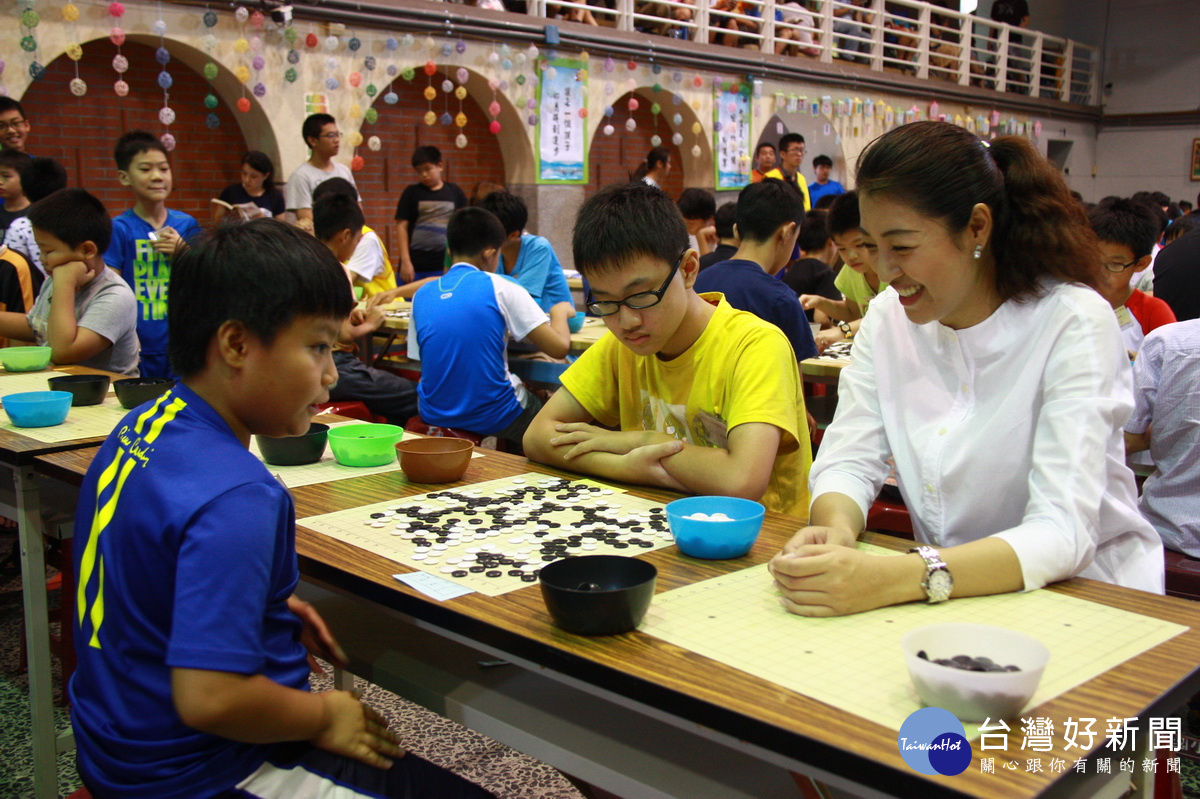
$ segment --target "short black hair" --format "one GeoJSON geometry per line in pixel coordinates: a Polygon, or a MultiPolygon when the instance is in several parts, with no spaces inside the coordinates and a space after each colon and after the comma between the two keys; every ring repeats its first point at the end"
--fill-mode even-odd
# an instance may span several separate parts
{"type": "Polygon", "coordinates": [[[782,136],[779,143],[779,151],[786,151],[791,144],[796,143],[805,144],[805,139],[803,135],[795,132],[790,132],[782,136]]]}
{"type": "Polygon", "coordinates": [[[678,202],[679,211],[685,219],[709,219],[714,216],[716,208],[715,199],[710,191],[698,188],[688,188],[683,191],[678,202]]]}
{"type": "Polygon", "coordinates": [[[830,207],[827,216],[827,225],[832,237],[846,232],[861,229],[861,220],[858,201],[858,192],[853,190],[837,196],[830,207]]]}
{"type": "Polygon", "coordinates": [[[314,235],[323,242],[329,241],[332,237],[343,230],[360,231],[364,224],[364,217],[361,208],[355,198],[339,192],[332,192],[314,199],[312,208],[314,235]]]}
{"type": "Polygon", "coordinates": [[[822,211],[826,211],[832,206],[836,199],[840,195],[827,193],[818,198],[815,204],[814,210],[822,211]]]}
{"type": "Polygon", "coordinates": [[[812,162],[814,169],[819,166],[826,166],[832,168],[833,166],[833,161],[829,156],[822,154],[815,157],[812,162]]]}
{"type": "Polygon", "coordinates": [[[1104,200],[1088,212],[1089,223],[1100,241],[1127,246],[1137,260],[1149,255],[1161,232],[1157,209],[1143,202],[1129,198],[1113,198],[1104,200]]]}
{"type": "Polygon", "coordinates": [[[783,226],[790,222],[798,224],[802,221],[805,211],[801,197],[781,180],[767,178],[758,183],[751,183],[740,191],[737,204],[737,225],[739,235],[743,241],[766,242],[783,226]]]}
{"type": "Polygon", "coordinates": [[[489,247],[498,248],[504,243],[506,236],[504,227],[496,215],[480,207],[471,206],[459,209],[451,216],[446,229],[447,246],[452,256],[476,257],[489,247]]]}
{"type": "Polygon", "coordinates": [[[332,253],[313,236],[275,219],[257,219],[242,225],[220,227],[173,258],[168,310],[168,355],[173,369],[184,378],[201,373],[206,368],[209,344],[221,325],[230,320],[239,321],[267,346],[298,316],[315,316],[343,320],[349,315],[354,303],[344,271],[332,253]]]}
{"type": "Polygon", "coordinates": [[[67,174],[65,168],[55,159],[43,157],[30,158],[26,155],[25,162],[20,169],[20,177],[23,193],[30,202],[36,202],[67,186],[67,174]]]}
{"type": "Polygon", "coordinates": [[[1179,200],[1177,204],[1181,210],[1186,214],[1190,212],[1194,207],[1192,202],[1185,200],[1179,200]]]}
{"type": "Polygon", "coordinates": [[[118,139],[114,149],[114,158],[118,170],[127,171],[134,158],[143,153],[155,150],[160,152],[165,156],[169,155],[167,149],[155,135],[145,130],[133,130],[124,134],[118,139]]]}
{"type": "Polygon", "coordinates": [[[572,246],[575,269],[586,275],[619,268],[640,257],[648,257],[671,265],[688,246],[687,228],[678,206],[661,190],[641,182],[613,184],[603,189],[584,202],[578,213],[573,232],[572,246]]]}
{"type": "Polygon", "coordinates": [[[440,151],[437,147],[430,145],[419,146],[415,149],[411,158],[411,167],[416,168],[427,163],[436,165],[442,163],[442,155],[440,151]]]}
{"type": "Polygon", "coordinates": [[[335,194],[342,194],[348,196],[357,203],[359,197],[359,193],[354,185],[344,178],[338,177],[333,177],[325,180],[318,184],[314,189],[312,195],[312,200],[315,204],[319,199],[335,194]]]}
{"type": "Polygon", "coordinates": [[[106,251],[111,240],[112,221],[102,202],[93,195],[81,188],[63,188],[36,202],[28,209],[27,216],[32,227],[46,232],[73,248],[91,240],[101,254],[106,251]]]}
{"type": "Polygon", "coordinates": [[[27,119],[27,115],[23,108],[22,104],[18,101],[8,96],[0,96],[0,114],[13,110],[18,111],[22,118],[27,119]]]}
{"type": "Polygon", "coordinates": [[[776,149],[775,145],[768,141],[761,141],[756,147],[754,151],[754,155],[756,159],[760,152],[764,148],[770,148],[773,152],[777,150],[776,149]]]}
{"type": "Polygon", "coordinates": [[[20,151],[13,149],[6,148],[0,151],[0,167],[5,167],[19,173],[21,168],[30,160],[30,156],[20,151]]]}
{"type": "Polygon", "coordinates": [[[528,221],[528,210],[523,199],[505,190],[491,191],[477,202],[476,206],[492,212],[500,221],[503,226],[506,235],[524,230],[528,221]]]}
{"type": "Polygon", "coordinates": [[[307,146],[310,138],[319,138],[323,127],[328,124],[336,124],[336,119],[331,115],[327,113],[315,113],[308,116],[302,124],[302,136],[307,146]]]}
{"type": "Polygon", "coordinates": [[[738,204],[735,202],[728,202],[718,207],[714,215],[714,223],[716,234],[719,239],[729,239],[734,237],[734,227],[737,220],[737,214],[738,204]]]}
{"type": "Polygon", "coordinates": [[[805,214],[804,220],[801,225],[797,243],[800,249],[805,252],[813,252],[823,249],[831,238],[827,224],[826,215],[818,211],[810,211],[805,214]]]}

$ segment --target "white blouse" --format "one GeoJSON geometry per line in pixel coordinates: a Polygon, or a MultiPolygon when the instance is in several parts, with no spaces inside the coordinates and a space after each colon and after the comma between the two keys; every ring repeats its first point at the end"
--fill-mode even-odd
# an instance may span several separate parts
{"type": "Polygon", "coordinates": [[[838,408],[810,472],[811,497],[836,491],[854,499],[866,514],[888,473],[887,457],[894,457],[898,481],[919,541],[951,547],[995,534],[1009,542],[1020,560],[1026,591],[1077,575],[1162,594],[1165,562],[1158,534],[1139,514],[1133,475],[1125,464],[1122,428],[1133,409],[1129,364],[1113,312],[1106,300],[1087,287],[1053,282],[1041,298],[1007,302],[982,323],[958,332],[938,323],[915,325],[907,319],[896,292],[884,292],[871,305],[855,340],[852,363],[840,375],[838,408]]]}

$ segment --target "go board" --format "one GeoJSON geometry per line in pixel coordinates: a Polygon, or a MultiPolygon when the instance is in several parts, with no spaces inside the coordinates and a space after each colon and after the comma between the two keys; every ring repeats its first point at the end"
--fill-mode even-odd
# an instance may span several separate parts
{"type": "MultiPolygon", "coordinates": [[[[788,613],[782,605],[765,564],[656,595],[640,631],[897,731],[909,714],[922,706],[909,677],[899,642],[912,629],[932,624],[959,622],[985,624],[1013,629],[1035,637],[1050,649],[1050,660],[1030,707],[1041,704],[1186,631],[1186,627],[1046,590],[953,600],[939,605],[911,603],[844,617],[808,618],[788,613]]],[[[859,549],[882,555],[900,554],[861,543],[859,549]]],[[[967,738],[977,736],[977,725],[967,725],[967,738]]]]}
{"type": "Polygon", "coordinates": [[[492,597],[533,584],[542,566],[569,556],[601,554],[635,555],[674,544],[662,505],[600,483],[529,473],[518,476],[436,491],[300,520],[299,525],[492,597]]]}

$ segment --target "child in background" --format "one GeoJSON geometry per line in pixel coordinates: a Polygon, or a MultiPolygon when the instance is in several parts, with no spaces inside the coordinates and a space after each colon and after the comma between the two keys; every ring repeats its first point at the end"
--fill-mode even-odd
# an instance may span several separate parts
{"type": "Polygon", "coordinates": [[[1106,198],[1088,212],[1090,225],[1099,239],[1102,259],[1095,269],[1096,287],[1114,309],[1121,327],[1126,348],[1134,357],[1141,347],[1144,337],[1159,326],[1175,322],[1176,318],[1169,305],[1162,300],[1145,294],[1132,286],[1132,277],[1151,265],[1151,254],[1160,232],[1160,221],[1155,211],[1143,203],[1130,199],[1106,198]]]}
{"type": "Polygon", "coordinates": [[[49,276],[28,315],[15,312],[0,312],[0,337],[30,340],[52,349],[51,360],[58,365],[76,364],[132,376],[138,375],[138,343],[135,328],[136,303],[128,286],[106,267],[101,254],[108,245],[113,225],[102,203],[83,189],[63,189],[31,206],[28,215],[49,276]]]}
{"type": "Polygon", "coordinates": [[[698,255],[688,244],[687,228],[677,208],[664,193],[642,183],[611,185],[587,200],[580,210],[573,239],[574,263],[590,283],[588,310],[604,319],[611,332],[586,351],[562,376],[562,388],[554,394],[526,433],[524,445],[529,458],[561,468],[611,479],[691,493],[733,495],[761,501],[769,509],[804,517],[807,512],[807,473],[811,458],[794,352],[781,331],[750,313],[735,310],[718,295],[699,295],[692,289],[698,270],[698,255]]]}
{"type": "Polygon", "coordinates": [[[344,665],[345,656],[315,610],[292,594],[299,580],[291,494],[248,449],[250,435],[301,436],[337,375],[329,352],[352,305],[341,266],[315,238],[276,220],[262,219],[220,230],[179,257],[172,283],[169,347],[183,381],[160,398],[131,411],[99,450],[83,482],[76,522],[78,594],[79,663],[69,688],[80,775],[93,796],[168,799],[197,796],[394,796],[483,797],[485,792],[401,749],[383,717],[346,691],[309,692],[307,653],[344,665]]]}
{"type": "MultiPolygon", "coordinates": [[[[20,253],[0,243],[0,313],[7,311],[24,314],[31,310],[42,283],[42,274],[20,253]],[[34,277],[38,278],[36,288],[34,277]]],[[[15,339],[11,341],[0,335],[0,347],[15,346],[19,344],[33,344],[32,340],[15,339]]]]}
{"type": "MultiPolygon", "coordinates": [[[[781,280],[799,295],[818,295],[834,301],[843,300],[841,292],[837,289],[831,265],[838,259],[837,249],[828,230],[825,214],[819,211],[808,211],[805,216],[797,241],[800,258],[789,265],[781,280]]],[[[829,317],[822,312],[809,308],[806,312],[810,322],[829,323],[829,317]]]]}
{"type": "Polygon", "coordinates": [[[443,164],[440,150],[432,146],[420,146],[414,152],[410,161],[418,177],[418,182],[407,187],[402,194],[396,208],[397,237],[400,254],[400,279],[404,284],[416,279],[441,275],[444,269],[448,220],[455,211],[467,205],[466,196],[456,184],[444,181],[442,176],[443,164]]]}
{"type": "Polygon", "coordinates": [[[166,203],[172,188],[172,171],[167,151],[159,139],[146,131],[135,130],[122,135],[113,152],[121,185],[129,187],[135,199],[134,206],[113,220],[111,242],[104,256],[105,263],[123,277],[133,290],[138,303],[138,336],[141,346],[141,376],[146,377],[173,377],[167,356],[168,330],[168,297],[172,259],[179,247],[201,231],[196,220],[188,214],[166,208],[166,203]]]}
{"type": "MultiPolygon", "coordinates": [[[[20,172],[22,189],[30,202],[35,203],[61,189],[67,186],[67,178],[66,171],[60,163],[50,158],[26,158],[20,172]]],[[[38,273],[36,278],[39,287],[46,274],[39,250],[34,239],[31,224],[23,212],[9,227],[4,237],[5,245],[27,257],[38,273]]]]}
{"type": "Polygon", "coordinates": [[[310,158],[294,170],[285,184],[285,203],[287,210],[294,212],[299,226],[311,233],[312,227],[312,210],[314,190],[323,182],[334,177],[342,178],[354,187],[355,183],[351,170],[345,165],[332,160],[340,151],[341,133],[334,117],[325,113],[316,113],[308,116],[302,124],[302,138],[310,150],[310,158]]]}
{"type": "MultiPolygon", "coordinates": [[[[363,297],[368,298],[397,288],[395,273],[383,243],[377,233],[364,224],[360,224],[360,236],[355,239],[357,243],[348,258],[342,260],[353,285],[363,287],[363,297]]],[[[357,203],[358,193],[354,185],[338,176],[328,179],[317,186],[312,193],[315,226],[315,206],[322,198],[337,193],[348,197],[357,203]]],[[[359,218],[362,219],[361,204],[359,218]]],[[[319,233],[318,238],[325,240],[319,233]]]]}
{"type": "Polygon", "coordinates": [[[550,242],[543,237],[525,233],[524,228],[528,219],[528,212],[523,199],[505,191],[498,191],[488,194],[477,206],[493,213],[505,228],[506,238],[500,249],[500,262],[497,268],[497,273],[511,278],[524,287],[544,311],[548,312],[559,303],[567,303],[569,316],[575,313],[573,301],[561,264],[550,242]]]}
{"type": "Polygon", "coordinates": [[[740,242],[736,228],[737,202],[729,202],[718,207],[714,215],[714,227],[717,238],[717,246],[713,251],[700,257],[699,266],[701,272],[715,264],[732,258],[736,252],[740,242]]]}
{"type": "MultiPolygon", "coordinates": [[[[367,366],[358,356],[355,341],[376,331],[385,319],[382,309],[378,304],[368,303],[365,309],[356,307],[343,325],[338,345],[333,355],[339,378],[330,391],[330,401],[363,401],[373,414],[384,416],[389,423],[404,426],[408,419],[417,414],[417,397],[414,383],[395,374],[367,366]]],[[[352,192],[323,190],[337,178],[322,183],[314,194],[313,219],[315,235],[344,265],[354,259],[366,238],[361,209],[352,192]]]]}
{"type": "Polygon", "coordinates": [[[3,203],[0,207],[0,237],[7,230],[14,220],[24,215],[31,203],[24,194],[20,178],[20,170],[31,158],[27,155],[16,150],[6,149],[0,152],[0,199],[3,203]]]}
{"type": "Polygon", "coordinates": [[[833,160],[829,156],[821,154],[815,157],[812,161],[816,180],[808,185],[809,199],[815,205],[825,195],[839,195],[846,192],[841,182],[830,180],[830,175],[833,165],[833,160]]]}
{"type": "Polygon", "coordinates": [[[711,192],[701,188],[689,188],[684,190],[678,201],[678,208],[684,220],[689,238],[689,246],[703,256],[713,251],[717,244],[717,235],[714,225],[716,207],[715,200],[711,192]]]}
{"type": "Polygon", "coordinates": [[[497,436],[520,446],[524,432],[542,405],[507,368],[506,339],[525,340],[553,358],[564,358],[570,345],[566,303],[556,303],[548,316],[519,284],[494,274],[505,237],[504,227],[492,213],[472,206],[455,212],[447,226],[447,241],[454,264],[447,273],[420,288],[414,296],[409,342],[409,357],[424,362],[418,388],[420,415],[429,424],[466,430],[482,436],[497,436]]]}

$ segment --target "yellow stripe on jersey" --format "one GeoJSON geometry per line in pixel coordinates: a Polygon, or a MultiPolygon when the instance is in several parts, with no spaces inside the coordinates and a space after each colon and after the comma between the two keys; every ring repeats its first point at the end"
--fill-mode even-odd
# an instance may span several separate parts
{"type": "Polygon", "coordinates": [[[138,418],[134,427],[134,431],[140,435],[142,432],[144,424],[147,420],[155,415],[159,410],[160,406],[170,398],[172,394],[168,391],[160,396],[149,409],[141,414],[138,418]]]}
{"type": "Polygon", "coordinates": [[[163,413],[158,419],[154,421],[145,437],[146,443],[153,443],[160,434],[164,426],[175,418],[179,411],[186,407],[186,402],[179,398],[175,398],[166,408],[163,413]]]}
{"type": "MultiPolygon", "coordinates": [[[[111,463],[102,471],[97,482],[97,500],[90,533],[81,561],[80,569],[77,586],[77,607],[81,609],[87,607],[86,596],[86,589],[91,577],[95,564],[100,528],[98,523],[100,511],[99,498],[111,483],[118,471],[125,453],[123,448],[118,448],[115,456],[111,463]]],[[[79,622],[82,628],[84,613],[80,611],[79,622]]]]}
{"type": "Polygon", "coordinates": [[[104,575],[105,571],[104,566],[103,557],[101,557],[99,567],[99,584],[95,600],[92,607],[90,616],[93,630],[91,638],[88,645],[95,648],[101,648],[98,636],[99,630],[103,621],[104,611],[103,595],[104,587],[104,575]]]}

